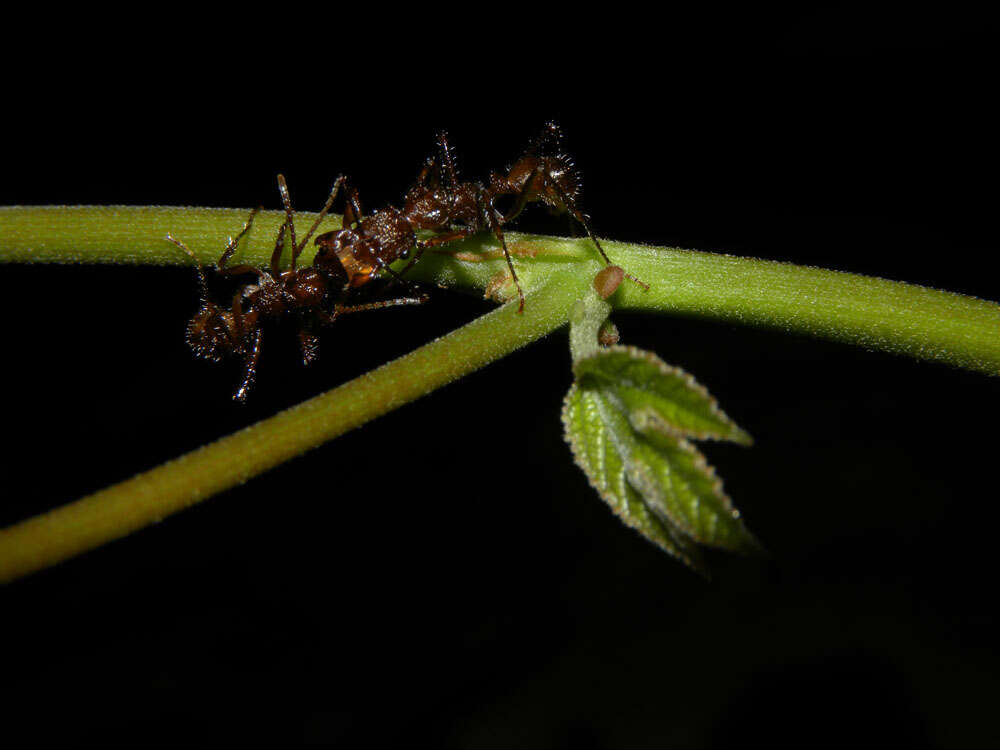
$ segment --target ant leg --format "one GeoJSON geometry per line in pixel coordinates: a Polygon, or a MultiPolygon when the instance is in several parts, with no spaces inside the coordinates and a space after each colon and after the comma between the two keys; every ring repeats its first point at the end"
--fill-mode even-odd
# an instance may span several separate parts
{"type": "Polygon", "coordinates": [[[298,333],[300,349],[304,365],[309,365],[315,361],[319,355],[319,338],[309,325],[303,324],[298,333]]]}
{"type": "Polygon", "coordinates": [[[399,277],[403,277],[422,256],[426,249],[438,246],[462,239],[476,233],[475,229],[469,228],[433,237],[427,240],[418,241],[416,247],[416,251],[412,259],[402,270],[397,273],[399,277]]]}
{"type": "MultiPolygon", "coordinates": [[[[284,244],[284,230],[287,225],[293,250],[293,255],[292,268],[295,268],[294,260],[297,244],[294,223],[294,215],[286,182],[283,174],[278,174],[277,178],[279,189],[286,215],[286,219],[279,234],[279,241],[282,251],[284,244]]],[[[274,274],[279,272],[277,261],[280,261],[280,253],[277,244],[271,260],[271,267],[274,274]]]]}
{"type": "Polygon", "coordinates": [[[341,315],[361,312],[397,306],[410,305],[417,305],[425,303],[429,298],[426,294],[422,294],[418,297],[410,297],[387,300],[366,304],[347,306],[335,303],[333,317],[329,320],[334,320],[341,315]]]}
{"type": "Polygon", "coordinates": [[[485,214],[489,228],[494,232],[501,245],[504,255],[510,271],[513,282],[517,290],[519,298],[519,303],[518,314],[523,313],[525,300],[523,291],[516,273],[510,253],[507,246],[502,228],[502,217],[493,205],[492,195],[487,201],[485,214]]]}
{"type": "Polygon", "coordinates": [[[254,335],[253,343],[251,351],[245,355],[244,364],[244,372],[243,379],[233,398],[239,402],[245,402],[250,389],[254,384],[259,357],[261,341],[261,332],[258,328],[254,335]]]}
{"type": "Polygon", "coordinates": [[[230,310],[232,317],[234,330],[228,331],[229,337],[234,349],[243,349],[242,343],[247,332],[248,328],[257,328],[258,314],[254,311],[247,313],[243,313],[242,306],[242,292],[238,291],[234,294],[230,310]]]}
{"type": "Polygon", "coordinates": [[[224,276],[233,276],[251,273],[256,274],[258,278],[262,278],[267,275],[265,271],[257,267],[246,264],[241,264],[234,266],[228,266],[224,269],[220,269],[219,273],[224,276]]]}
{"type": "Polygon", "coordinates": [[[406,286],[413,293],[418,293],[417,288],[415,284],[403,278],[403,276],[409,269],[419,258],[422,254],[423,250],[418,248],[416,255],[406,267],[401,272],[397,272],[392,269],[389,264],[383,263],[378,259],[380,270],[386,270],[393,278],[385,288],[391,288],[392,284],[398,282],[406,286]]]}
{"type": "Polygon", "coordinates": [[[352,188],[347,191],[347,204],[343,215],[342,228],[347,229],[351,223],[356,223],[360,224],[362,220],[362,214],[358,191],[352,188]]]}
{"type": "Polygon", "coordinates": [[[225,250],[216,265],[220,271],[224,268],[226,264],[236,250],[242,238],[250,231],[254,218],[261,209],[260,205],[252,210],[243,228],[235,238],[230,237],[225,250]]]}
{"type": "MultiPolygon", "coordinates": [[[[561,188],[556,180],[552,179],[546,174],[546,182],[553,187],[563,203],[572,215],[583,227],[605,261],[607,265],[612,265],[610,259],[600,244],[590,225],[588,218],[579,210],[574,199],[572,198],[561,188]]],[[[629,279],[647,291],[649,290],[649,285],[630,274],[624,273],[625,277],[629,279]]]]}
{"type": "Polygon", "coordinates": [[[297,258],[308,243],[309,240],[325,218],[331,207],[341,187],[345,185],[346,179],[344,175],[340,175],[335,181],[327,200],[319,214],[307,233],[299,244],[293,247],[292,268],[295,268],[297,258]]]}
{"type": "MultiPolygon", "coordinates": [[[[291,270],[296,269],[297,259],[313,234],[319,226],[329,211],[341,187],[345,182],[345,175],[340,175],[336,180],[325,204],[318,216],[301,242],[297,241],[294,224],[294,212],[292,208],[286,181],[283,175],[279,174],[277,178],[286,216],[286,223],[292,247],[291,270]]],[[[277,259],[272,256],[272,271],[278,273],[278,267],[274,264],[281,259],[276,247],[277,259]]]]}
{"type": "Polygon", "coordinates": [[[443,174],[447,178],[449,190],[453,191],[458,187],[457,171],[455,167],[454,158],[448,141],[448,137],[446,131],[441,131],[437,137],[437,141],[443,174]]]}
{"type": "Polygon", "coordinates": [[[427,240],[418,242],[418,252],[422,253],[425,249],[438,246],[463,239],[479,231],[475,228],[465,228],[447,234],[437,235],[427,240]]]}
{"type": "Polygon", "coordinates": [[[252,312],[244,316],[242,309],[242,302],[241,293],[237,292],[233,298],[231,309],[234,330],[230,331],[230,338],[235,349],[242,353],[244,364],[244,375],[240,386],[232,398],[239,402],[244,402],[255,380],[261,341],[261,330],[256,325],[256,315],[252,312]],[[248,317],[250,320],[250,326],[255,327],[252,347],[249,352],[243,345],[248,326],[248,317]]]}
{"type": "MultiPolygon", "coordinates": [[[[272,274],[276,277],[280,275],[280,259],[283,253],[286,233],[291,226],[287,217],[286,220],[280,227],[270,261],[270,267],[272,274]]],[[[290,229],[293,242],[294,244],[294,228],[290,229]]]]}
{"type": "Polygon", "coordinates": [[[415,182],[415,187],[420,188],[426,188],[430,186],[431,175],[433,174],[436,179],[440,180],[440,170],[437,164],[436,157],[432,156],[426,159],[424,164],[419,173],[415,182]]]}

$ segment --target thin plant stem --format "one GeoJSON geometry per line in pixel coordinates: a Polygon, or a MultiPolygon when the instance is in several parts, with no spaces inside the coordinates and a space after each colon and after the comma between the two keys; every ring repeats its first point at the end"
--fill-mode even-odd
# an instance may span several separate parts
{"type": "Polygon", "coordinates": [[[247,480],[422,396],[541,337],[566,322],[566,311],[583,290],[577,276],[563,272],[529,295],[530,314],[519,315],[513,305],[504,306],[439,339],[339,387],[132,478],[61,507],[0,530],[0,582],[9,581],[119,538],[247,480]]]}

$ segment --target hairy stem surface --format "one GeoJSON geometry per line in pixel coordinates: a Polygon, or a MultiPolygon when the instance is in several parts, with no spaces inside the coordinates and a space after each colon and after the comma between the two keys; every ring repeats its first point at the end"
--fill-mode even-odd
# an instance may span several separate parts
{"type": "MultiPolygon", "coordinates": [[[[0,530],[0,581],[9,581],[122,536],[244,481],[446,384],[560,327],[600,266],[589,241],[513,234],[507,236],[528,299],[524,316],[509,304],[414,352],[320,396],[138,476],[63,507],[0,530]]],[[[1000,305],[991,302],[903,283],[788,264],[704,253],[606,242],[605,247],[613,261],[651,285],[648,293],[626,281],[609,301],[616,308],[705,317],[793,331],[946,363],[994,375],[1000,373],[1000,305]]],[[[248,210],[153,207],[0,207],[0,263],[103,263],[185,265],[191,261],[164,239],[168,232],[185,242],[206,265],[216,261],[228,238],[242,229],[248,210]]],[[[506,266],[493,238],[482,234],[429,255],[414,268],[412,278],[445,286],[492,291],[495,296],[509,300],[513,290],[505,282],[506,266]]],[[[283,213],[259,213],[253,231],[233,262],[267,263],[283,213]]],[[[299,214],[300,234],[315,216],[299,214]]],[[[340,226],[333,216],[320,231],[340,226]]]]}
{"type": "MultiPolygon", "coordinates": [[[[694,316],[787,330],[954,365],[994,375],[1000,373],[1000,306],[992,302],[905,283],[784,263],[685,250],[605,242],[611,260],[651,285],[648,293],[627,281],[610,301],[615,308],[694,316]]],[[[229,237],[241,229],[249,211],[238,209],[112,206],[108,207],[0,207],[0,262],[35,263],[100,263],[186,265],[191,261],[163,238],[169,232],[186,243],[206,265],[216,261],[229,237]]],[[[491,235],[485,233],[448,247],[448,254],[430,253],[412,270],[412,279],[469,289],[487,289],[506,268],[491,235]]],[[[592,245],[586,239],[566,239],[511,233],[508,237],[525,290],[535,288],[555,271],[572,265],[580,276],[592,276],[600,266],[592,245]]],[[[259,214],[246,244],[231,262],[267,263],[284,213],[266,210],[259,214]]],[[[302,234],[316,214],[301,213],[296,222],[302,234]]],[[[319,231],[339,227],[339,217],[330,216],[319,231]]]]}

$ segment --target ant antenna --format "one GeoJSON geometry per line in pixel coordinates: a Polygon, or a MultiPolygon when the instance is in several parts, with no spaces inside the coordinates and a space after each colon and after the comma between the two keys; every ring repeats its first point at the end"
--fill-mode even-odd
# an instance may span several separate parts
{"type": "Polygon", "coordinates": [[[252,210],[242,230],[237,234],[235,238],[230,237],[225,250],[216,265],[218,269],[222,269],[238,248],[240,242],[245,235],[250,231],[255,217],[262,207],[258,206],[252,210]]]}
{"type": "MultiPolygon", "coordinates": [[[[565,205],[576,219],[584,228],[608,266],[613,265],[597,238],[592,229],[588,217],[578,209],[574,200],[567,195],[565,191],[561,188],[556,180],[551,180],[549,184],[553,187],[565,205]]],[[[649,285],[627,272],[623,275],[641,287],[646,291],[650,289],[649,285]]]]}
{"type": "MultiPolygon", "coordinates": [[[[345,184],[346,180],[345,175],[341,174],[336,179],[327,200],[316,219],[299,245],[295,246],[293,251],[292,268],[295,268],[295,260],[305,247],[311,237],[318,228],[328,213],[341,187],[345,184]]],[[[284,178],[279,174],[279,182],[283,183],[284,178]]]]}
{"type": "Polygon", "coordinates": [[[319,214],[306,234],[300,242],[297,241],[294,224],[294,212],[292,208],[287,184],[283,174],[278,174],[277,180],[286,215],[286,222],[292,247],[291,269],[296,269],[297,259],[308,243],[310,239],[325,218],[333,204],[339,191],[346,181],[346,177],[342,174],[338,176],[324,205],[319,214]]]}
{"type": "Polygon", "coordinates": [[[165,238],[186,253],[193,260],[198,275],[201,301],[204,304],[211,304],[209,300],[209,295],[207,282],[202,265],[193,252],[185,244],[168,233],[165,238]]]}

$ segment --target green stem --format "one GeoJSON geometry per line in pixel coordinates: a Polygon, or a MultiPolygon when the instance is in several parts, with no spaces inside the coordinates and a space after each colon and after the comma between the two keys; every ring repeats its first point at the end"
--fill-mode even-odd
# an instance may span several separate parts
{"type": "MultiPolygon", "coordinates": [[[[647,293],[627,280],[610,301],[615,308],[694,316],[786,330],[950,364],[994,375],[1000,372],[1000,306],[992,302],[904,283],[783,263],[684,250],[609,242],[604,243],[612,260],[651,285],[647,293]]],[[[188,264],[190,260],[162,238],[169,232],[186,242],[205,264],[216,261],[229,235],[236,235],[248,215],[247,209],[120,207],[0,207],[0,262],[188,264]]],[[[510,234],[511,246],[522,254],[515,261],[525,289],[533,289],[557,268],[573,265],[580,275],[592,275],[600,267],[588,241],[510,234]]],[[[412,269],[413,279],[483,290],[505,267],[500,257],[473,263],[440,254],[430,254],[412,269]]],[[[263,264],[268,260],[283,213],[275,211],[260,212],[247,244],[235,260],[263,264]]],[[[495,249],[495,241],[486,233],[449,247],[468,254],[495,249]]],[[[315,215],[302,213],[297,224],[305,227],[315,215]]],[[[333,216],[322,229],[339,226],[333,216]]]]}
{"type": "Polygon", "coordinates": [[[0,582],[10,581],[123,536],[243,482],[367,422],[412,401],[539,338],[565,323],[567,311],[584,286],[575,274],[561,273],[527,297],[531,310],[519,316],[514,305],[506,305],[413,352],[341,386],[240,431],[104,490],[0,531],[0,582]]]}
{"type": "MultiPolygon", "coordinates": [[[[364,376],[237,433],[93,495],[0,531],[0,581],[9,581],[122,536],[246,480],[446,384],[562,326],[600,266],[588,241],[510,234],[509,240],[528,299],[523,316],[511,304],[364,376]]],[[[944,362],[991,374],[1000,374],[1000,306],[982,300],[897,282],[760,260],[606,242],[611,259],[652,286],[648,293],[626,281],[610,300],[614,308],[674,313],[779,328],[944,362]]],[[[241,210],[150,207],[0,207],[0,262],[133,263],[182,265],[191,262],[163,238],[169,232],[185,242],[206,264],[216,260],[228,236],[237,234],[249,212],[241,210]]],[[[490,236],[478,236],[448,247],[466,255],[431,254],[414,267],[413,278],[449,286],[482,289],[493,286],[506,267],[490,236]]],[[[282,213],[263,211],[237,261],[262,264],[269,258],[282,213]]],[[[305,226],[313,217],[302,213],[299,224],[305,226]]]]}

